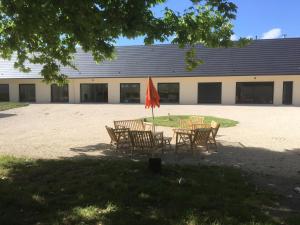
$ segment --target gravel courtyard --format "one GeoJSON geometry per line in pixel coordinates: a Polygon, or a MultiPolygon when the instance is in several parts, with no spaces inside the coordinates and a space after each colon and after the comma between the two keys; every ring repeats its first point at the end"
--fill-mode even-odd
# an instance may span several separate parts
{"type": "MultiPolygon", "coordinates": [[[[234,106],[164,105],[154,111],[156,115],[181,114],[210,115],[239,121],[239,126],[220,129],[218,139],[220,144],[218,153],[204,154],[199,157],[184,154],[176,157],[171,152],[165,156],[165,160],[170,162],[195,163],[202,162],[206,163],[231,165],[248,170],[270,174],[300,177],[300,107],[234,106]]],[[[91,155],[96,156],[101,156],[109,154],[108,147],[109,139],[104,126],[108,125],[112,126],[114,120],[141,118],[147,116],[151,116],[151,110],[145,110],[143,105],[82,104],[32,104],[29,106],[0,112],[0,154],[7,154],[37,158],[59,158],[91,155]]],[[[171,129],[159,127],[167,134],[172,136],[171,129]]]]}

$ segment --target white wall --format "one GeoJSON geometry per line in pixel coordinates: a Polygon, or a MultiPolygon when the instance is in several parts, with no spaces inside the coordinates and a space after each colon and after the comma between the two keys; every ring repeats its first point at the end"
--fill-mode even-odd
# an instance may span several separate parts
{"type": "MultiPolygon", "coordinates": [[[[296,75],[294,76],[256,76],[258,77],[250,76],[204,77],[153,77],[153,81],[155,85],[160,82],[166,83],[169,82],[176,82],[180,83],[180,104],[197,104],[198,92],[198,82],[222,82],[222,104],[226,104],[230,105],[235,103],[236,82],[270,81],[274,82],[274,105],[282,105],[282,93],[283,81],[294,81],[293,92],[293,104],[300,106],[300,76],[296,75]]],[[[88,78],[84,79],[69,79],[69,103],[80,103],[80,83],[108,83],[108,99],[109,103],[120,103],[120,83],[140,83],[141,99],[141,103],[144,103],[146,90],[147,78],[88,78]]],[[[19,84],[32,83],[36,84],[36,98],[37,102],[43,103],[51,101],[51,94],[50,85],[45,83],[40,79],[0,79],[0,83],[5,83],[9,84],[10,96],[11,101],[19,101],[19,84]]]]}

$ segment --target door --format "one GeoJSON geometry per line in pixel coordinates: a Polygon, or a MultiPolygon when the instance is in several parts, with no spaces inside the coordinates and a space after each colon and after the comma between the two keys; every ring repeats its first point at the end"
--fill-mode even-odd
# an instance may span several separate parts
{"type": "Polygon", "coordinates": [[[123,103],[140,103],[140,84],[138,83],[121,83],[120,86],[120,102],[123,103]]]}
{"type": "Polygon", "coordinates": [[[286,81],[284,82],[283,83],[283,95],[282,104],[287,105],[291,105],[293,101],[293,82],[291,81],[286,81]]]}
{"type": "Polygon", "coordinates": [[[236,85],[236,104],[273,104],[274,86],[274,82],[237,82],[236,85]]]}
{"type": "Polygon", "coordinates": [[[22,102],[34,102],[36,101],[36,97],[35,84],[20,84],[19,87],[19,101],[22,102]]]}
{"type": "Polygon", "coordinates": [[[221,104],[222,87],[222,83],[220,82],[215,82],[211,83],[198,83],[198,103],[201,104],[221,104]]]}
{"type": "Polygon", "coordinates": [[[105,83],[97,84],[81,84],[80,87],[80,98],[82,103],[107,103],[108,101],[108,85],[109,84],[105,83]]]}
{"type": "Polygon", "coordinates": [[[4,102],[9,101],[9,85],[7,84],[0,84],[0,102],[4,102]]]}
{"type": "Polygon", "coordinates": [[[160,103],[169,103],[178,104],[179,102],[179,83],[158,83],[158,91],[160,98],[160,103]]]}
{"type": "Polygon", "coordinates": [[[56,84],[52,84],[51,87],[51,102],[67,102],[69,101],[68,84],[66,84],[62,86],[60,86],[56,84]]]}

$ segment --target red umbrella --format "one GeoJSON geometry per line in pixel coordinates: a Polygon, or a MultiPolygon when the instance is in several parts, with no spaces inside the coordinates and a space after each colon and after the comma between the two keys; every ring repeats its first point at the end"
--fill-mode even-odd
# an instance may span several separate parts
{"type": "Polygon", "coordinates": [[[156,89],[153,84],[151,77],[149,77],[148,80],[146,95],[145,106],[145,108],[150,108],[151,106],[152,111],[153,127],[154,129],[154,115],[153,108],[158,107],[160,107],[160,98],[158,93],[156,89]]]}

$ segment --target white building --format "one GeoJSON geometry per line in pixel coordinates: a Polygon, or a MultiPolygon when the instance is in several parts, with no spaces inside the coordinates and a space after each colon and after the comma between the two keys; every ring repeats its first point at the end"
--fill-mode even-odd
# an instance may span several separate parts
{"type": "Polygon", "coordinates": [[[287,39],[258,40],[243,48],[205,48],[198,45],[197,50],[198,57],[204,60],[204,64],[189,72],[185,68],[184,60],[186,49],[180,49],[175,45],[133,46],[117,47],[117,59],[110,61],[106,61],[100,64],[94,62],[91,54],[83,52],[79,49],[75,57],[75,64],[79,70],[74,70],[70,68],[63,68],[62,72],[69,76],[69,84],[59,88],[56,84],[49,85],[43,82],[40,75],[41,65],[29,65],[33,70],[29,73],[21,73],[13,67],[14,60],[8,61],[0,59],[0,101],[16,101],[45,103],[50,102],[83,103],[87,102],[100,103],[144,103],[147,76],[151,76],[158,89],[162,103],[179,104],[269,104],[280,105],[285,104],[300,105],[300,38],[285,38],[287,39]]]}

